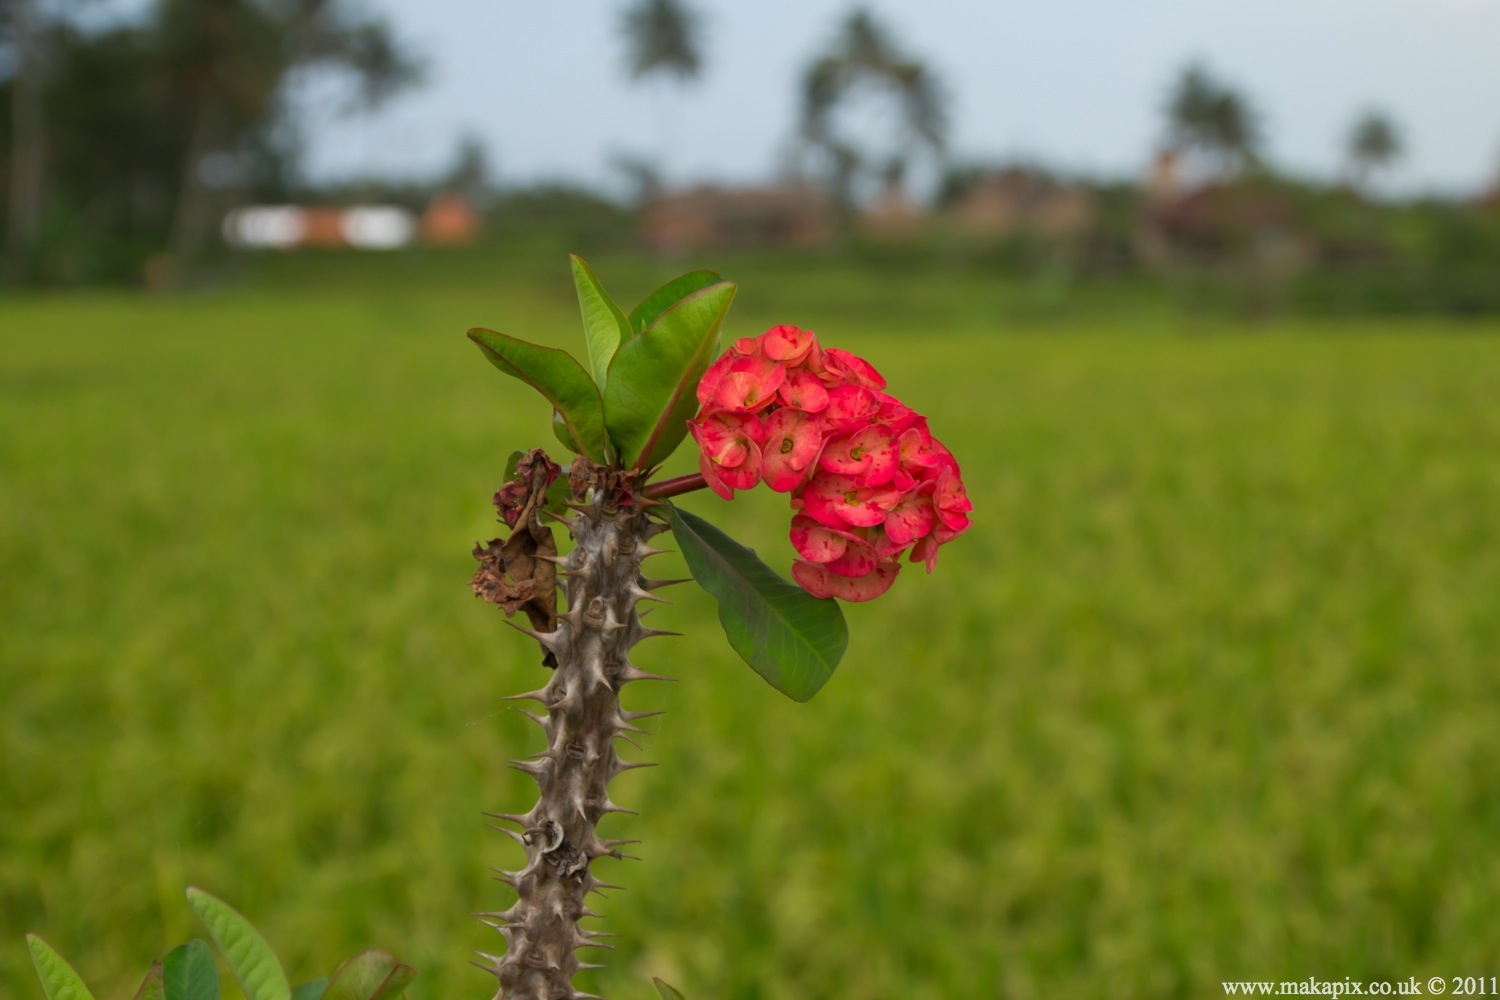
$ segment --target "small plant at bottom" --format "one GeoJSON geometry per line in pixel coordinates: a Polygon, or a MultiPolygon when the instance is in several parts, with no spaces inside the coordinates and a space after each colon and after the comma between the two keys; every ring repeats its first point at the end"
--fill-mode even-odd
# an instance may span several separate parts
{"type": "MultiPolygon", "coordinates": [[[[659,590],[678,581],[651,579],[641,569],[657,537],[671,530],[693,577],[717,600],[720,621],[733,649],[768,682],[793,699],[806,702],[830,679],[847,645],[848,629],[837,599],[868,602],[890,590],[906,556],[932,570],[940,547],[968,529],[970,507],[955,457],[931,434],[926,419],[886,391],[886,379],[866,360],[838,348],[824,348],[812,332],[785,325],[736,341],[721,355],[717,344],[737,287],[711,271],[692,271],[654,291],[628,314],[611,299],[586,263],[573,256],[572,268],[584,328],[589,369],[567,353],[486,329],[468,332],[494,367],[536,389],[553,409],[553,430],[574,457],[566,474],[542,449],[514,453],[493,502],[511,534],[475,547],[474,591],[512,616],[523,611],[551,675],[543,685],[516,698],[540,702],[546,714],[525,712],[545,733],[547,750],[511,765],[536,779],[539,800],[526,812],[490,814],[527,853],[524,867],[497,876],[518,894],[514,906],[480,916],[505,938],[503,954],[481,953],[481,964],[499,980],[498,1000],[561,1000],[585,997],[572,984],[584,948],[609,947],[581,921],[597,917],[585,897],[608,887],[592,870],[600,858],[624,858],[625,841],[600,837],[596,826],[609,813],[629,811],[612,800],[607,786],[624,771],[650,765],[620,759],[614,743],[645,731],[635,723],[656,712],[627,711],[619,701],[626,684],[662,679],[631,662],[638,643],[667,633],[643,625],[642,603],[661,601],[659,590]],[[671,497],[706,488],[727,500],[760,483],[790,496],[790,538],[797,555],[790,583],[710,522],[670,503],[671,497]],[[654,478],[662,463],[690,434],[699,447],[699,473],[665,481],[654,478]],[[576,544],[562,557],[548,520],[564,524],[576,544]],[[558,584],[565,591],[567,611],[557,610],[558,584]]],[[[681,995],[657,979],[657,990],[668,1000],[681,995]]]]}
{"type": "MultiPolygon", "coordinates": [[[[223,955],[247,1000],[397,1000],[416,973],[384,951],[370,950],[346,960],[328,977],[306,982],[293,989],[272,949],[247,919],[223,901],[199,889],[189,888],[186,895],[223,955]]],[[[206,943],[197,939],[177,947],[152,965],[133,1000],[218,1000],[221,991],[214,956],[206,943]]],[[[28,946],[48,1000],[93,1000],[93,996],[73,968],[39,936],[27,935],[28,946]]]]}

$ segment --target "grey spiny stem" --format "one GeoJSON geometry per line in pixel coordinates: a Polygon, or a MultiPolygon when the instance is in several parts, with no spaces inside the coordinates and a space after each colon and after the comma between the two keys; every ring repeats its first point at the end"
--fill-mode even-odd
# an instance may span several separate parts
{"type": "Polygon", "coordinates": [[[548,741],[546,751],[510,765],[536,779],[540,794],[535,807],[523,814],[486,814],[520,829],[506,832],[524,846],[527,864],[516,872],[497,872],[497,879],[516,889],[517,901],[508,910],[478,915],[506,939],[504,956],[481,954],[481,965],[499,978],[498,1000],[559,1000],[589,997],[571,985],[576,971],[598,967],[576,957],[581,948],[611,948],[599,939],[612,935],[579,927],[579,920],[597,915],[584,904],[588,893],[615,887],[596,878],[591,865],[600,857],[627,858],[618,848],[634,841],[600,839],[595,826],[608,812],[632,812],[610,800],[606,786],[617,775],[649,764],[621,761],[614,742],[644,731],[633,723],[656,712],[627,712],[619,705],[619,692],[629,682],[664,678],[637,669],[628,656],[639,641],[663,633],[641,626],[638,602],[662,600],[650,590],[666,582],[643,578],[640,561],[658,551],[646,543],[663,529],[640,512],[604,501],[575,505],[578,515],[565,520],[577,544],[558,570],[565,581],[568,610],[549,634],[523,629],[557,658],[553,676],[543,688],[514,697],[542,702],[547,714],[525,713],[539,724],[548,741]]]}

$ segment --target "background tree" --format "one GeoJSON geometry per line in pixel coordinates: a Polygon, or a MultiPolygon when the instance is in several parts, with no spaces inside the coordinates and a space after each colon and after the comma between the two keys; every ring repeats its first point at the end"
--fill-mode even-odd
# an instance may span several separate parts
{"type": "MultiPolygon", "coordinates": [[[[679,0],[636,0],[623,12],[622,29],[626,45],[628,73],[633,81],[647,80],[661,82],[669,78],[680,84],[694,81],[701,75],[703,64],[703,23],[701,15],[679,0]]],[[[665,157],[665,148],[669,143],[667,122],[658,91],[655,149],[647,159],[659,162],[665,157]]],[[[659,178],[662,169],[658,166],[653,169],[659,178]]]]}
{"type": "MultiPolygon", "coordinates": [[[[40,235],[25,242],[25,266],[12,269],[13,276],[43,280],[78,281],[139,276],[144,259],[170,246],[181,264],[198,258],[223,207],[250,197],[286,197],[302,140],[289,101],[289,82],[306,70],[341,74],[350,83],[349,113],[371,109],[416,78],[416,65],[384,23],[358,15],[340,0],[157,0],[137,20],[88,32],[65,19],[51,18],[41,26],[48,65],[42,97],[43,180],[30,175],[11,185],[11,203],[20,202],[17,186],[46,187],[50,223],[33,216],[18,221],[40,235]]],[[[16,106],[23,87],[19,71],[0,86],[7,105],[16,106]]],[[[35,145],[17,134],[7,155],[13,161],[35,145]]],[[[25,0],[1,0],[13,20],[25,0]]],[[[26,209],[40,213],[40,197],[24,198],[26,209]]],[[[13,208],[9,222],[13,234],[18,220],[13,208]]]]}
{"type": "Polygon", "coordinates": [[[801,136],[806,144],[826,157],[836,198],[846,208],[853,203],[858,176],[868,168],[890,186],[900,187],[914,158],[924,150],[942,161],[948,122],[942,92],[933,73],[924,64],[902,52],[886,28],[864,9],[855,9],[844,22],[827,52],[809,65],[802,82],[801,136]],[[884,155],[849,136],[853,129],[839,127],[837,114],[858,98],[874,94],[894,100],[897,116],[896,135],[884,155]]]}
{"type": "Polygon", "coordinates": [[[46,195],[47,130],[45,120],[45,99],[53,29],[77,4],[77,0],[56,0],[45,7],[40,0],[0,0],[0,50],[10,67],[10,140],[7,194],[6,271],[14,278],[22,271],[30,247],[35,243],[41,226],[46,195]]]}
{"type": "Polygon", "coordinates": [[[1365,187],[1375,173],[1392,165],[1403,154],[1403,145],[1399,131],[1390,118],[1379,111],[1371,110],[1362,115],[1355,123],[1350,132],[1348,142],[1348,155],[1354,180],[1357,186],[1365,187]]]}
{"type": "Polygon", "coordinates": [[[1174,85],[1168,101],[1167,112],[1171,145],[1184,154],[1195,154],[1208,171],[1223,176],[1233,176],[1260,163],[1261,132],[1258,116],[1246,98],[1218,80],[1201,64],[1191,64],[1185,68],[1174,85]]]}
{"type": "Polygon", "coordinates": [[[172,233],[172,250],[185,263],[197,256],[212,220],[207,160],[212,155],[233,159],[269,130],[285,123],[286,81],[294,71],[317,68],[348,72],[353,78],[356,93],[348,110],[370,110],[417,77],[416,63],[398,47],[384,23],[357,17],[339,0],[299,0],[273,5],[256,0],[163,0],[160,10],[163,55],[174,93],[185,103],[190,126],[184,151],[172,233]]]}

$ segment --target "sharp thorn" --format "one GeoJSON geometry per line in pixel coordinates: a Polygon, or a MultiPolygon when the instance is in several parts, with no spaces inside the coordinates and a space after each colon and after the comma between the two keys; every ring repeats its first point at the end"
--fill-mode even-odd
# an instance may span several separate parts
{"type": "Polygon", "coordinates": [[[647,601],[662,604],[669,605],[673,602],[665,598],[659,596],[646,589],[638,587],[632,587],[629,592],[637,601],[647,601]]]}
{"type": "Polygon", "coordinates": [[[619,684],[624,684],[633,682],[650,680],[676,682],[675,678],[645,672],[631,666],[620,673],[619,678],[619,684]]]}
{"type": "Polygon", "coordinates": [[[490,829],[505,834],[516,842],[524,847],[528,845],[522,834],[518,832],[505,827],[497,826],[493,824],[485,824],[490,829]]]}
{"type": "Polygon", "coordinates": [[[503,622],[510,627],[534,639],[546,649],[555,651],[558,644],[558,637],[556,632],[542,633],[507,619],[503,622]]]}

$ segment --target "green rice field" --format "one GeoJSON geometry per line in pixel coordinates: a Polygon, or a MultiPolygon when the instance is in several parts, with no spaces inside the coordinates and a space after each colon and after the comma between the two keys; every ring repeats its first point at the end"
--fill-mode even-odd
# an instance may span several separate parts
{"type": "MultiPolygon", "coordinates": [[[[911,566],[879,602],[848,607],[851,648],[830,685],[806,706],[788,702],[734,657],[703,592],[678,586],[658,625],[686,633],[641,646],[640,665],[680,679],[627,692],[629,708],[664,710],[639,756],[662,766],[620,776],[612,794],[641,815],[610,818],[606,833],[640,839],[641,862],[601,862],[600,876],[627,887],[596,905],[619,939],[581,986],[616,1000],[647,1000],[659,975],[695,1000],[1213,998],[1225,980],[1393,980],[1500,974],[1500,326],[1436,321],[1248,322],[1183,317],[1125,298],[1059,312],[1047,293],[992,284],[976,274],[803,260],[653,261],[608,256],[592,261],[613,293],[632,302],[674,271],[715,263],[743,284],[730,335],[791,321],[873,360],[964,464],[976,527],[946,548],[932,577],[911,566]]],[[[182,893],[191,884],[225,897],[259,925],[296,982],[325,975],[348,953],[381,946],[418,967],[411,1000],[489,998],[495,982],[465,962],[504,943],[469,914],[510,905],[489,867],[513,867],[521,852],[479,815],[529,807],[534,788],[505,762],[541,748],[541,734],[502,699],[543,679],[535,648],[468,591],[472,545],[497,533],[490,500],[510,450],[554,445],[544,404],[488,366],[462,334],[472,324],[581,348],[565,258],[410,257],[369,263],[290,257],[216,293],[48,295],[0,300],[0,997],[41,998],[22,936],[36,931],[71,959],[101,1000],[127,1000],[152,959],[200,931],[182,893]]],[[[727,503],[703,493],[684,502],[787,569],[787,499],[761,490],[727,503]]],[[[692,468],[689,441],[668,474],[692,468]]],[[[685,575],[671,554],[656,575],[685,575]]]]}

